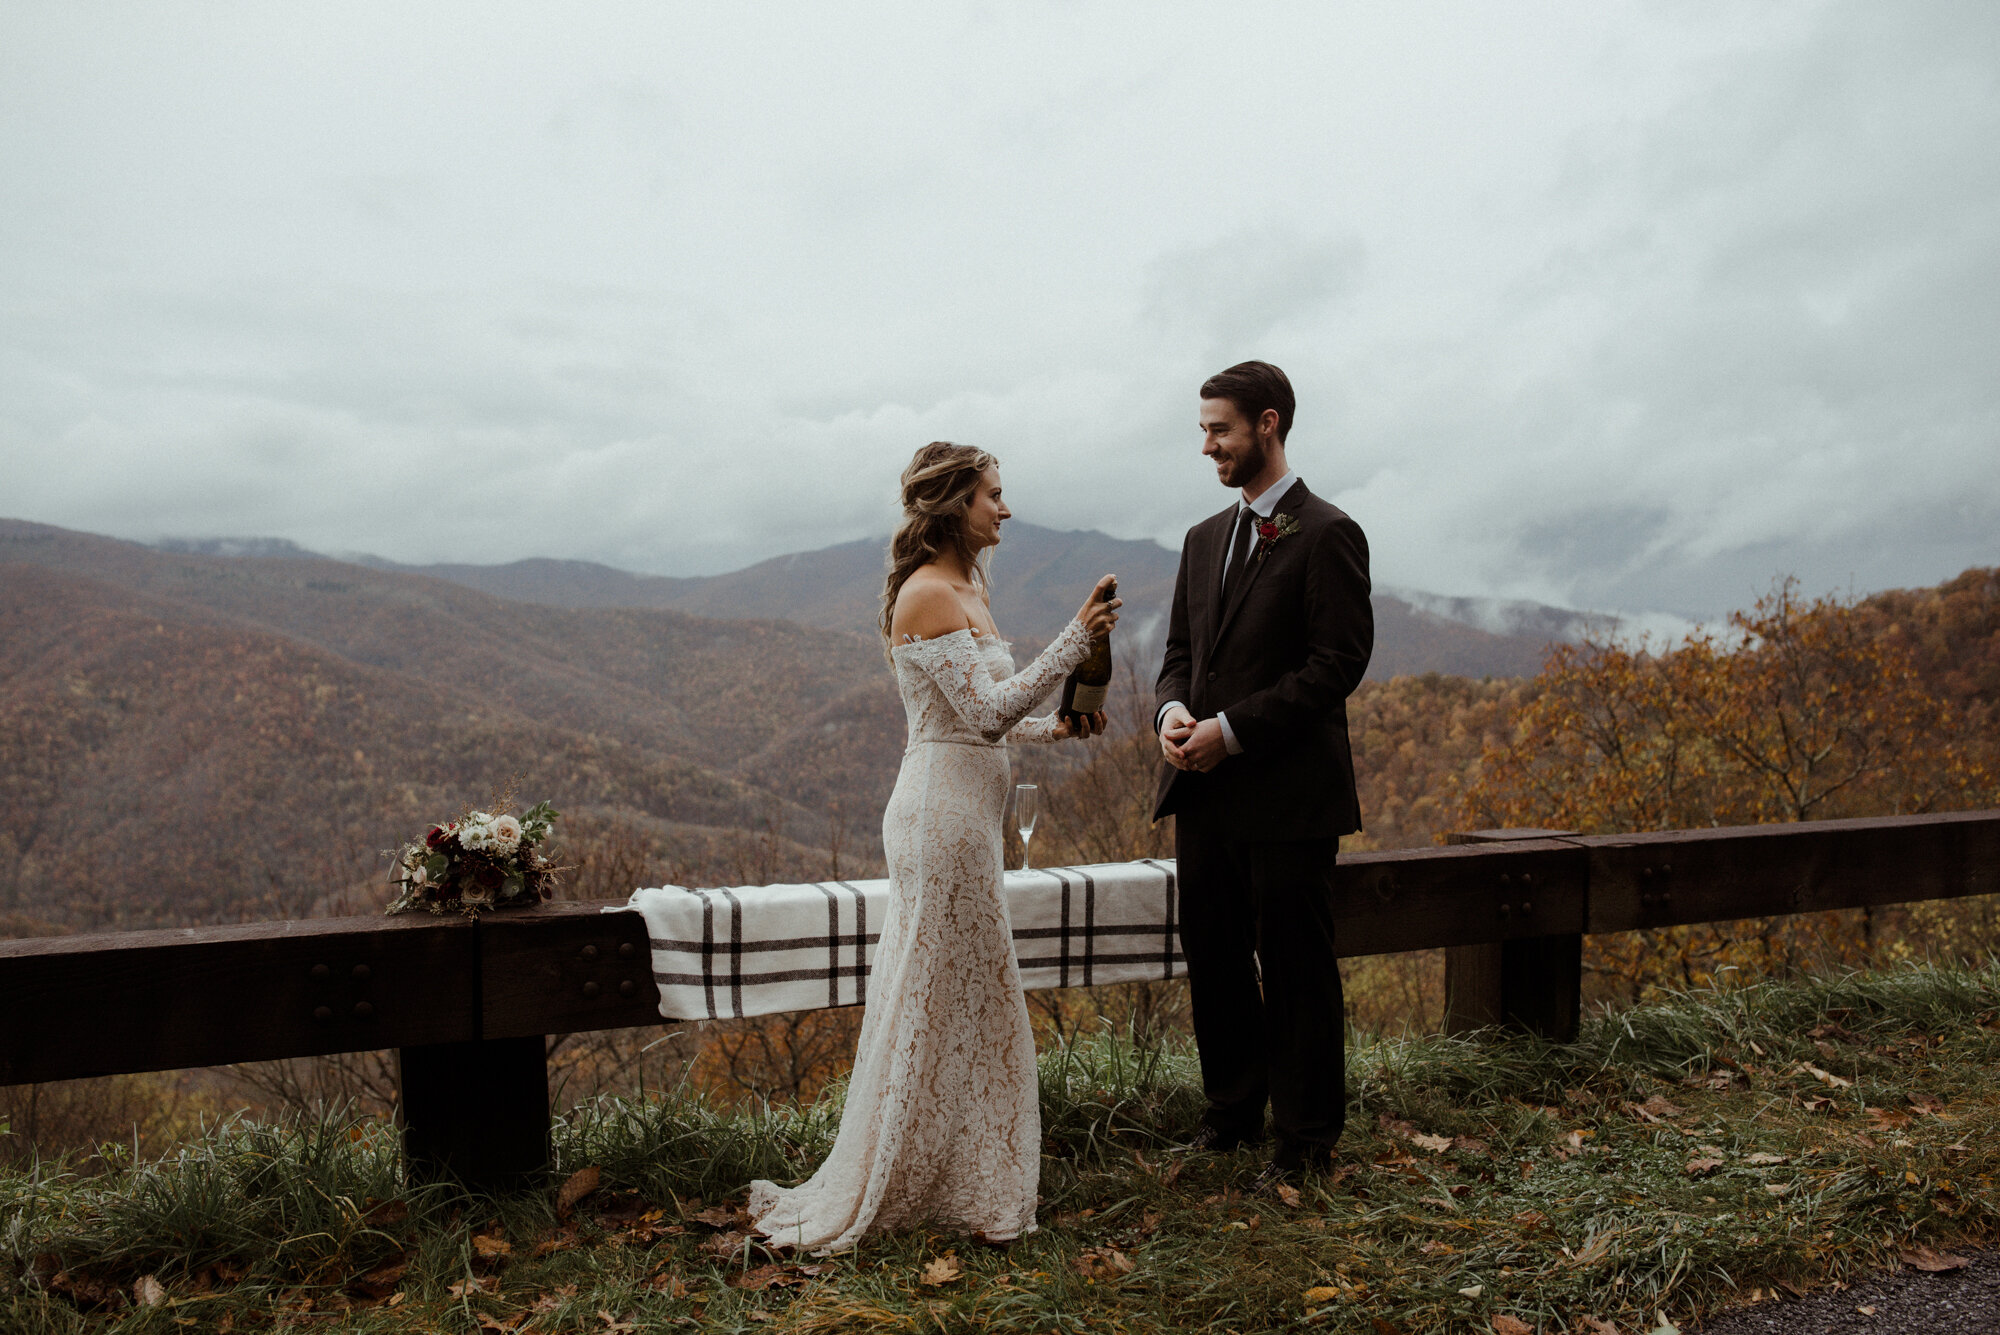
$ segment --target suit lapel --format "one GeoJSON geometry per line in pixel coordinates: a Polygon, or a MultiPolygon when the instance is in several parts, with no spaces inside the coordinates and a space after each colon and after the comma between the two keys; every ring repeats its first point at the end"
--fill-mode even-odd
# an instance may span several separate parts
{"type": "MultiPolygon", "coordinates": [[[[1239,583],[1227,605],[1221,608],[1211,644],[1219,643],[1261,574],[1271,554],[1267,551],[1261,560],[1253,556],[1246,577],[1239,583]]],[[[1273,514],[1285,513],[1296,518],[1295,507],[1301,503],[1307,494],[1302,480],[1294,482],[1274,508],[1273,514]]]]}

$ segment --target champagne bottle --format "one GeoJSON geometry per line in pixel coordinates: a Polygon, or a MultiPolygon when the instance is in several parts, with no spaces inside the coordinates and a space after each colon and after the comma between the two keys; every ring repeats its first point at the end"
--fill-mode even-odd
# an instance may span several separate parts
{"type": "MultiPolygon", "coordinates": [[[[1079,717],[1096,713],[1104,707],[1113,671],[1113,662],[1108,631],[1105,636],[1094,641],[1089,656],[1067,676],[1058,715],[1063,719],[1074,723],[1079,717]]],[[[1097,602],[1108,602],[1116,597],[1116,582],[1112,581],[1106,585],[1097,602]]]]}

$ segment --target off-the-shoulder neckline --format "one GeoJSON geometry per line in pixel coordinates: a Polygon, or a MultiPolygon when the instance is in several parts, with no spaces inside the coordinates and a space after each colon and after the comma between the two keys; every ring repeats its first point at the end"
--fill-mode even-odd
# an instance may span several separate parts
{"type": "Polygon", "coordinates": [[[940,636],[930,637],[917,637],[905,636],[904,640],[893,646],[891,652],[926,644],[935,644],[959,635],[969,636],[976,644],[982,640],[994,642],[1004,647],[1012,643],[999,635],[988,635],[968,626],[940,636]]]}

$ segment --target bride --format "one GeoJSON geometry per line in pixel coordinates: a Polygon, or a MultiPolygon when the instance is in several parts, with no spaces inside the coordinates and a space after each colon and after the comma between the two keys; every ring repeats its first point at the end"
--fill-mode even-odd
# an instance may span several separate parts
{"type": "Polygon", "coordinates": [[[849,1248],[865,1234],[923,1222],[998,1243],[1033,1232],[1041,1141],[1034,1045],[1002,891],[1002,825],[1009,778],[1007,740],[1053,741],[1103,730],[1101,712],[1072,725],[1053,716],[1026,717],[1116,623],[1119,601],[1095,602],[1104,582],[1044,652],[1018,674],[990,615],[984,560],[1008,516],[995,459],[982,450],[938,441],[920,449],[902,476],[903,520],[893,539],[880,623],[908,716],[909,744],[884,817],[883,835],[891,886],[837,1139],[817,1174],[795,1189],[752,1182],[748,1208],[756,1227],[776,1244],[829,1253],[849,1248]]]}

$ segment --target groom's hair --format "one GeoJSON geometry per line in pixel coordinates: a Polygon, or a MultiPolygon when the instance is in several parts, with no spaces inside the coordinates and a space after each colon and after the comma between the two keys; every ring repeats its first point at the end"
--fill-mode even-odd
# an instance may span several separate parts
{"type": "Polygon", "coordinates": [[[1253,360],[1238,364],[1214,375],[1204,382],[1200,390],[1201,399],[1229,399],[1254,427],[1266,410],[1276,410],[1279,415],[1277,435],[1281,444],[1285,441],[1294,418],[1295,396],[1290,380],[1281,369],[1267,362],[1253,360]]]}

